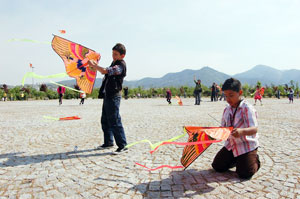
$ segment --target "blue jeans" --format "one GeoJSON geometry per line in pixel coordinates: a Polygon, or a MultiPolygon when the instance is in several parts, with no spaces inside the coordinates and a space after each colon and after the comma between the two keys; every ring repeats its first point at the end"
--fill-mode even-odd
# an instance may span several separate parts
{"type": "Polygon", "coordinates": [[[102,129],[104,133],[104,144],[107,145],[112,145],[113,143],[113,139],[114,137],[116,143],[119,148],[124,148],[127,144],[124,130],[122,125],[121,118],[119,112],[120,103],[121,99],[121,96],[115,96],[113,97],[104,97],[103,102],[101,121],[102,129]]]}
{"type": "Polygon", "coordinates": [[[200,93],[195,93],[195,105],[200,105],[201,97],[201,93],[199,92],[200,93]]]}

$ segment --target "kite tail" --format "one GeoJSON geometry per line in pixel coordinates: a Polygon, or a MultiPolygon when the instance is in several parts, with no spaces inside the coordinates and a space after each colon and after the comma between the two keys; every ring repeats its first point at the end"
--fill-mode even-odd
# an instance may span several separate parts
{"type": "Polygon", "coordinates": [[[51,120],[56,120],[57,121],[61,119],[49,116],[43,116],[43,118],[51,120]]]}
{"type": "Polygon", "coordinates": [[[59,118],[59,120],[75,120],[82,119],[80,117],[76,116],[73,116],[69,117],[59,118]]]}
{"type": "Polygon", "coordinates": [[[21,41],[24,42],[38,43],[45,44],[51,44],[51,42],[43,41],[34,40],[28,39],[13,39],[15,38],[7,40],[9,42],[21,41]]]}
{"type": "Polygon", "coordinates": [[[223,141],[221,140],[208,140],[206,141],[190,142],[164,142],[157,146],[154,150],[150,151],[151,154],[158,150],[159,147],[163,145],[173,144],[176,145],[184,145],[182,146],[191,145],[207,144],[215,143],[223,141]]]}
{"type": "Polygon", "coordinates": [[[152,150],[159,146],[160,145],[165,142],[171,142],[181,138],[185,136],[186,132],[187,133],[185,129],[184,128],[184,133],[175,137],[172,138],[168,140],[158,142],[154,144],[151,143],[151,141],[146,139],[139,141],[129,144],[126,146],[124,147],[129,148],[137,144],[141,143],[145,143],[145,142],[149,143],[150,146],[152,150]]]}
{"type": "Polygon", "coordinates": [[[144,168],[145,168],[150,171],[154,171],[159,169],[167,167],[166,168],[174,169],[183,168],[185,167],[182,166],[177,166],[163,165],[160,166],[155,168],[151,168],[147,167],[144,165],[138,163],[134,163],[136,164],[144,168]]]}
{"type": "Polygon", "coordinates": [[[39,79],[55,78],[61,78],[66,77],[69,75],[66,73],[62,73],[51,75],[44,76],[40,75],[35,74],[37,73],[31,72],[27,72],[23,77],[22,81],[22,85],[23,87],[26,79],[27,78],[31,77],[39,79]]]}

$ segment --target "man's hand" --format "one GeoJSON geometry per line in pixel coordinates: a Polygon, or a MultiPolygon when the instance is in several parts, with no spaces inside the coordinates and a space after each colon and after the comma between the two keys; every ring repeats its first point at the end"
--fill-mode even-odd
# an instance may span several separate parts
{"type": "Polygon", "coordinates": [[[243,129],[239,128],[234,128],[231,133],[231,135],[235,137],[236,138],[238,138],[243,135],[243,129]]]}

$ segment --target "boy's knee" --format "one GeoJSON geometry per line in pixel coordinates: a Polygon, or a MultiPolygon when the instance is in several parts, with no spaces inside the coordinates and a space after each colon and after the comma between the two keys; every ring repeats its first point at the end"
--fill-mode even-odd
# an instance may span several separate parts
{"type": "Polygon", "coordinates": [[[244,167],[242,169],[239,165],[239,168],[238,166],[236,172],[240,178],[245,179],[249,179],[258,171],[260,166],[259,167],[259,163],[257,164],[255,164],[248,167],[244,167]]]}
{"type": "Polygon", "coordinates": [[[249,179],[257,172],[253,170],[248,170],[250,171],[237,171],[237,173],[239,177],[239,178],[244,179],[249,179]]]}
{"type": "Polygon", "coordinates": [[[214,161],[211,166],[212,166],[215,171],[218,172],[224,172],[228,170],[229,168],[224,165],[219,164],[215,161],[214,161]]]}

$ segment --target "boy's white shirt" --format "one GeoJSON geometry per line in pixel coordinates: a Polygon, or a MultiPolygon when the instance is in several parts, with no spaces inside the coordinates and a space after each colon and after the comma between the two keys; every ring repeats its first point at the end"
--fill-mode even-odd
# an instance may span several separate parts
{"type": "MultiPolygon", "coordinates": [[[[241,136],[240,138],[236,138],[232,136],[229,136],[225,143],[225,147],[229,150],[232,150],[234,156],[236,157],[243,154],[254,150],[259,146],[258,137],[259,137],[257,132],[256,134],[249,136],[241,136]]],[[[239,105],[234,118],[233,125],[234,128],[241,128],[256,127],[258,126],[257,117],[257,113],[253,106],[244,99],[239,105]]],[[[235,109],[236,108],[232,108],[228,103],[226,107],[224,110],[222,119],[221,126],[226,127],[232,126],[230,120],[233,116],[235,109]]]]}

